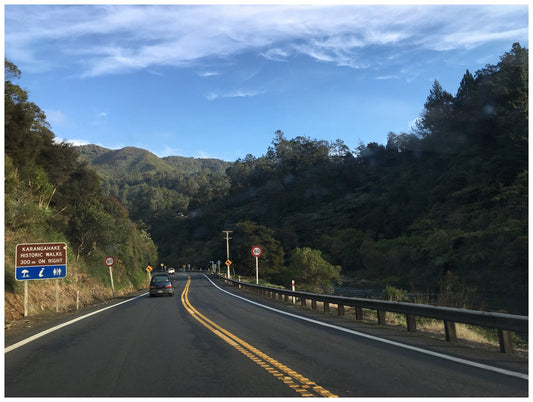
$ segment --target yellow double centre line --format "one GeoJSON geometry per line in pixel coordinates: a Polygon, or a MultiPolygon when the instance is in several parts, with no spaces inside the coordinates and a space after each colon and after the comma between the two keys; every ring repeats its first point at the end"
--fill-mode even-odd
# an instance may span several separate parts
{"type": "Polygon", "coordinates": [[[181,295],[182,304],[191,316],[212,332],[270,373],[274,377],[282,381],[302,396],[309,397],[314,397],[318,396],[327,397],[338,397],[322,387],[272,358],[262,352],[210,320],[193,307],[188,299],[188,295],[191,279],[189,276],[186,285],[181,295]]]}

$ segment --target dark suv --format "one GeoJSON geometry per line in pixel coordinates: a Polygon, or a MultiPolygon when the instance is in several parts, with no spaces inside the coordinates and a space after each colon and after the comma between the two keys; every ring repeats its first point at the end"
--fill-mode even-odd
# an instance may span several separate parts
{"type": "Polygon", "coordinates": [[[156,274],[152,276],[150,284],[150,296],[161,295],[167,295],[174,296],[174,288],[170,276],[167,274],[156,274]]]}

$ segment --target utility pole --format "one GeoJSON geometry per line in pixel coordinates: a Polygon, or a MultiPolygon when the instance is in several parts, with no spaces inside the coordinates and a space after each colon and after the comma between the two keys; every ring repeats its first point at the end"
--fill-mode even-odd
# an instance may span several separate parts
{"type": "Polygon", "coordinates": [[[229,240],[231,239],[229,236],[230,233],[232,233],[232,231],[223,231],[224,234],[225,232],[226,238],[225,236],[226,241],[227,257],[226,263],[227,267],[227,277],[230,278],[230,267],[231,261],[230,263],[229,244],[229,240]]]}

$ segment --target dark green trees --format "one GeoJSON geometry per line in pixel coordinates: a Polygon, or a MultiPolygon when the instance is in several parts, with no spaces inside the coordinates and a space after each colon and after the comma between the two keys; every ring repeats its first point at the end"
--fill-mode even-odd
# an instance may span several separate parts
{"type": "Polygon", "coordinates": [[[144,277],[142,269],[150,262],[157,259],[156,249],[150,238],[129,221],[127,211],[114,199],[104,194],[100,179],[97,174],[78,159],[79,153],[68,143],[57,143],[43,112],[38,106],[28,100],[27,92],[12,81],[20,77],[20,72],[14,64],[5,60],[5,213],[6,247],[14,247],[11,241],[30,242],[53,241],[59,240],[68,242],[70,252],[77,264],[84,266],[91,272],[93,267],[99,273],[104,256],[112,253],[116,258],[117,285],[140,285],[144,277]]]}
{"type": "MultiPolygon", "coordinates": [[[[514,292],[522,302],[527,296],[527,191],[528,110],[527,50],[516,43],[510,52],[505,54],[497,65],[488,66],[474,74],[467,70],[454,96],[434,80],[416,128],[412,133],[389,134],[386,146],[375,143],[362,145],[350,153],[341,142],[332,143],[301,137],[288,140],[283,132],[276,130],[272,144],[265,156],[258,158],[250,156],[233,164],[227,171],[231,186],[223,210],[217,210],[218,221],[230,220],[236,222],[248,219],[273,230],[273,237],[279,241],[287,257],[305,247],[321,251],[323,258],[333,265],[342,265],[342,273],[387,284],[415,288],[438,288],[440,280],[450,272],[473,287],[494,292],[514,292]]],[[[285,257],[285,267],[290,266],[290,259],[285,257]]]]}

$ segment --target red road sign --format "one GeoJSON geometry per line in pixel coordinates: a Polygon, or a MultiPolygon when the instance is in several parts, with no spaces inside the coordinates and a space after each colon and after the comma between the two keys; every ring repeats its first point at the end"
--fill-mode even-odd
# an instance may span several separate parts
{"type": "Polygon", "coordinates": [[[251,253],[252,255],[257,258],[257,257],[261,256],[262,252],[262,249],[260,247],[256,246],[254,246],[253,248],[252,246],[251,253]]]}
{"type": "Polygon", "coordinates": [[[109,256],[105,258],[105,264],[107,267],[111,267],[114,263],[114,258],[111,256],[109,256]]]}

